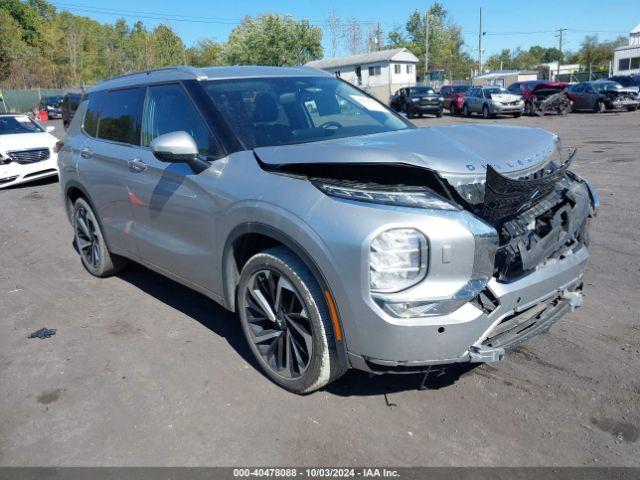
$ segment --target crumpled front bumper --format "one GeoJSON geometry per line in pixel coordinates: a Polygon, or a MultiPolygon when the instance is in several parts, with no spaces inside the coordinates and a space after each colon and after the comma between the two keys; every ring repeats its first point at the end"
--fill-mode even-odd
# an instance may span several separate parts
{"type": "Polygon", "coordinates": [[[549,260],[534,271],[516,281],[504,284],[492,279],[486,286],[494,305],[487,306],[474,301],[468,303],[452,314],[441,317],[434,317],[421,324],[403,324],[391,321],[386,322],[377,335],[384,335],[385,341],[384,348],[377,356],[366,356],[353,352],[349,352],[351,367],[375,373],[423,371],[427,366],[464,362],[489,362],[501,360],[506,352],[523,342],[546,331],[565,314],[579,306],[582,298],[581,292],[583,268],[589,256],[585,245],[579,244],[561,258],[549,260]],[[537,307],[540,311],[531,311],[537,307]]]}

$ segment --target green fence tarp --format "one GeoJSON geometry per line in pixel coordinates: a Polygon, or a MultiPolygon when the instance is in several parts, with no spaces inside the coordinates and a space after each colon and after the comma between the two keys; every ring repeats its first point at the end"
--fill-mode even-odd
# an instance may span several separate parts
{"type": "Polygon", "coordinates": [[[34,89],[26,90],[4,89],[0,89],[0,113],[26,113],[32,111],[38,107],[41,98],[47,96],[54,96],[58,95],[62,96],[70,91],[69,89],[34,89]]]}

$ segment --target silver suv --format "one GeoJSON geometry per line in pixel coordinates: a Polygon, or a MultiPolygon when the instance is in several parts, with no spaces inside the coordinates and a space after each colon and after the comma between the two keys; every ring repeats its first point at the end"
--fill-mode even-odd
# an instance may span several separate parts
{"type": "Polygon", "coordinates": [[[501,360],[507,350],[548,329],[560,316],[581,304],[582,273],[587,257],[587,224],[598,203],[590,185],[567,169],[572,154],[560,146],[557,136],[539,129],[474,125],[417,128],[360,89],[320,71],[306,68],[228,67],[198,69],[175,67],[111,78],[90,89],[81,102],[58,157],[63,198],[75,233],[75,245],[85,268],[98,278],[118,273],[131,259],[198,291],[238,314],[250,348],[267,376],[286,389],[303,394],[325,386],[351,367],[373,373],[427,371],[434,365],[501,360]]]}

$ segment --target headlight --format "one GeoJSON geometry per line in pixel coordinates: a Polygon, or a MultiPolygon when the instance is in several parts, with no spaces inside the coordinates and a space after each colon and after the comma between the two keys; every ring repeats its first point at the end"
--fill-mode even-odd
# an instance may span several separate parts
{"type": "Polygon", "coordinates": [[[459,207],[438,195],[430,189],[423,187],[395,187],[392,189],[386,189],[382,187],[369,189],[364,187],[351,186],[319,181],[314,181],[313,184],[324,193],[331,196],[347,199],[372,203],[406,207],[442,210],[459,210],[459,207]]]}
{"type": "Polygon", "coordinates": [[[425,276],[427,272],[428,254],[428,245],[426,237],[417,230],[409,228],[387,230],[381,233],[372,240],[370,247],[369,259],[370,271],[370,289],[374,292],[396,292],[412,286],[420,282],[425,276]]]}
{"type": "Polygon", "coordinates": [[[412,102],[416,102],[420,101],[420,98],[416,97],[412,97],[411,100],[412,102]]]}
{"type": "Polygon", "coordinates": [[[442,102],[444,101],[444,97],[438,97],[438,99],[441,103],[442,102]]]}

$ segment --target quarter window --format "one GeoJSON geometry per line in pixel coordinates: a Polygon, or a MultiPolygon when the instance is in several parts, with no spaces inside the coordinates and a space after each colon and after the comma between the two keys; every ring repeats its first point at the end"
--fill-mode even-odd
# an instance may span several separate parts
{"type": "Polygon", "coordinates": [[[103,103],[106,93],[104,90],[88,94],[88,103],[86,112],[83,123],[83,128],[86,133],[92,137],[95,137],[97,133],[98,122],[100,109],[103,103]]]}
{"type": "Polygon", "coordinates": [[[185,131],[193,138],[197,145],[199,153],[204,156],[219,156],[220,152],[217,144],[213,139],[205,122],[180,84],[169,84],[149,87],[143,115],[142,138],[142,146],[148,147],[153,139],[161,135],[177,131],[185,131]]]}
{"type": "Polygon", "coordinates": [[[144,89],[140,88],[127,89],[111,91],[107,94],[107,98],[100,114],[98,130],[98,137],[102,139],[135,145],[140,145],[141,117],[141,108],[144,97],[144,89]]]}

